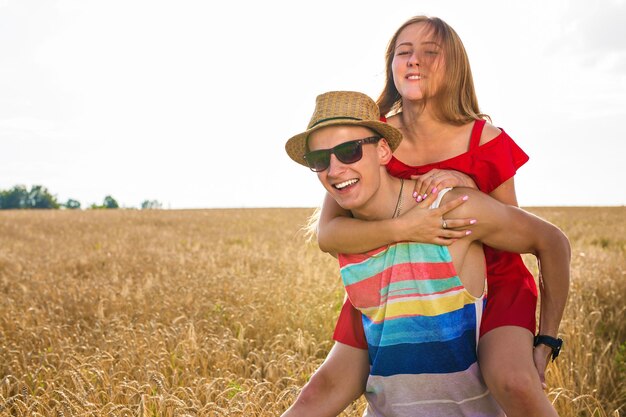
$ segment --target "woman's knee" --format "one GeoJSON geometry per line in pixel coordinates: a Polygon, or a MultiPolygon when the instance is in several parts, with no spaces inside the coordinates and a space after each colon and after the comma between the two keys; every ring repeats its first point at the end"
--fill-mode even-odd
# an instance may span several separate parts
{"type": "Polygon", "coordinates": [[[523,401],[527,400],[529,401],[538,396],[543,396],[540,383],[537,376],[527,372],[508,372],[506,373],[496,373],[491,375],[492,379],[491,383],[489,385],[493,387],[504,395],[513,397],[523,401]]]}
{"type": "Polygon", "coordinates": [[[479,346],[479,364],[485,380],[492,391],[496,390],[510,395],[517,394],[523,396],[536,395],[538,388],[541,393],[541,384],[537,370],[534,364],[532,353],[532,334],[520,328],[510,327],[504,327],[494,330],[481,338],[479,346]]]}

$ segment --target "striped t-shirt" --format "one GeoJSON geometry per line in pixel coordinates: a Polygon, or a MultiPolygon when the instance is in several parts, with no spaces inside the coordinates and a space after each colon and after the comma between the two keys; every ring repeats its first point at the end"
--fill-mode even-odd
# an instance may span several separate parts
{"type": "Polygon", "coordinates": [[[456,273],[447,247],[428,244],[401,242],[362,254],[339,254],[341,276],[351,303],[362,313],[363,324],[369,352],[370,370],[365,396],[369,404],[364,416],[471,416],[475,417],[504,415],[487,389],[477,364],[477,344],[484,297],[474,297],[467,291],[456,273]]]}

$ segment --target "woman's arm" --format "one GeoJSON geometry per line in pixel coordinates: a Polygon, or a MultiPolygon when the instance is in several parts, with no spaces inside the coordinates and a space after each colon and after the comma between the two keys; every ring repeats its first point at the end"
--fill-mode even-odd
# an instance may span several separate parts
{"type": "Polygon", "coordinates": [[[403,241],[412,241],[442,245],[450,245],[454,240],[464,237],[467,232],[451,229],[472,224],[472,219],[446,219],[448,229],[442,229],[442,216],[449,211],[459,206],[465,201],[461,198],[455,199],[432,210],[428,208],[436,197],[436,193],[432,193],[428,198],[406,212],[399,218],[374,221],[364,221],[350,217],[350,212],[340,207],[331,195],[326,194],[320,215],[318,229],[318,243],[321,250],[334,255],[338,253],[362,253],[392,243],[403,241]]]}
{"type": "MultiPolygon", "coordinates": [[[[541,298],[539,327],[538,334],[549,335],[557,338],[558,330],[558,324],[560,321],[559,312],[563,307],[565,301],[562,297],[562,294],[567,291],[564,283],[557,281],[549,281],[546,283],[541,273],[539,274],[539,286],[541,298]],[[560,294],[561,296],[555,299],[551,294],[560,294]]],[[[515,193],[514,180],[511,178],[493,191],[490,195],[506,204],[516,206],[518,205],[515,193]]],[[[551,352],[550,348],[544,345],[539,345],[533,349],[534,361],[540,377],[542,384],[545,384],[545,370],[548,360],[548,356],[551,352]]],[[[539,270],[542,271],[548,268],[552,268],[552,265],[544,266],[538,259],[539,265],[539,270]]],[[[544,246],[543,251],[547,251],[544,246]]]]}
{"type": "MultiPolygon", "coordinates": [[[[519,208],[499,203],[471,190],[465,190],[470,196],[470,203],[451,213],[453,215],[472,215],[479,219],[469,239],[478,240],[496,249],[519,253],[533,253],[537,258],[540,266],[541,310],[539,332],[556,338],[567,299],[569,286],[569,271],[571,252],[569,241],[560,229],[548,222],[519,208]]],[[[541,345],[535,351],[535,362],[542,381],[545,369],[548,349],[541,345]]],[[[454,190],[449,194],[462,193],[462,190],[454,190]]]]}
{"type": "Polygon", "coordinates": [[[518,203],[515,190],[514,178],[513,177],[508,180],[504,182],[492,191],[489,195],[499,201],[505,204],[513,206],[518,207],[518,203]]]}

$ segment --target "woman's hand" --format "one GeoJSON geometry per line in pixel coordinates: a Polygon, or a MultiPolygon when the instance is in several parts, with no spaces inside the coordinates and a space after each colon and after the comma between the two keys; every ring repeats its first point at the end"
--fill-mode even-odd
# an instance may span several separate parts
{"type": "Polygon", "coordinates": [[[414,187],[414,198],[419,202],[426,198],[432,191],[434,189],[440,190],[444,188],[459,187],[467,187],[477,189],[475,182],[467,175],[458,171],[452,170],[447,170],[433,169],[425,174],[411,176],[411,179],[417,180],[414,187]]]}
{"type": "Polygon", "coordinates": [[[545,381],[545,371],[547,367],[549,359],[552,353],[552,349],[545,345],[541,344],[536,346],[533,350],[533,357],[535,365],[537,369],[542,386],[544,390],[548,388],[545,381]]]}
{"type": "Polygon", "coordinates": [[[477,220],[468,218],[460,219],[456,219],[444,218],[446,213],[461,205],[467,200],[467,196],[462,196],[446,203],[435,209],[428,208],[435,200],[438,192],[436,191],[428,196],[415,206],[395,220],[403,223],[399,228],[402,232],[401,241],[410,241],[435,244],[446,246],[451,245],[455,241],[471,233],[469,230],[455,230],[453,229],[469,226],[475,224],[477,220]]]}

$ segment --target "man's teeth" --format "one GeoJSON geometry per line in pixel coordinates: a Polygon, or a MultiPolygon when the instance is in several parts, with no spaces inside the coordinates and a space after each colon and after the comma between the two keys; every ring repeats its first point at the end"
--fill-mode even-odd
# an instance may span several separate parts
{"type": "Polygon", "coordinates": [[[334,185],[334,187],[341,190],[342,189],[350,185],[354,184],[359,181],[356,179],[352,179],[334,185]]]}

